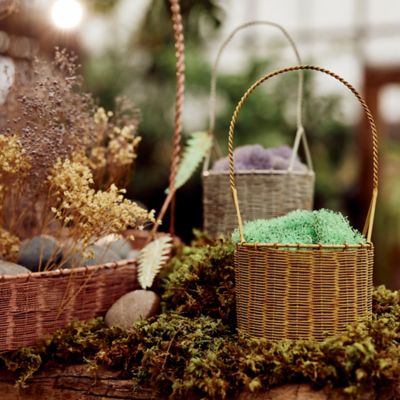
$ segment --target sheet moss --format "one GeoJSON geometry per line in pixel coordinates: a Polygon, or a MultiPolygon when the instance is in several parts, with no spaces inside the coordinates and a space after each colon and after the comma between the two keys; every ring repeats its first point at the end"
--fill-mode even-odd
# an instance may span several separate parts
{"type": "Polygon", "coordinates": [[[374,290],[373,318],[353,325],[342,335],[333,337],[319,343],[308,341],[286,341],[275,343],[246,337],[236,332],[234,322],[234,304],[232,256],[232,244],[222,241],[213,244],[203,239],[193,246],[180,248],[169,266],[169,274],[159,281],[159,289],[164,301],[162,314],[152,319],[138,323],[129,331],[107,328],[101,318],[84,323],[74,322],[39,345],[1,355],[2,366],[18,373],[20,378],[19,383],[23,384],[39,369],[50,363],[68,364],[85,362],[90,367],[102,366],[123,371],[126,376],[131,378],[137,387],[150,387],[168,397],[178,399],[187,398],[191,395],[209,399],[233,399],[237,393],[246,388],[253,390],[291,382],[308,382],[320,387],[325,386],[338,388],[349,394],[349,398],[360,398],[367,393],[381,400],[400,398],[400,293],[380,287],[374,290]]]}
{"type": "MultiPolygon", "coordinates": [[[[297,210],[289,213],[283,216],[267,220],[258,219],[260,220],[249,221],[244,224],[244,235],[247,243],[271,243],[294,244],[292,243],[333,245],[340,244],[358,244],[366,242],[365,238],[358,231],[351,227],[347,219],[340,213],[325,209],[315,211],[297,210]]],[[[232,240],[236,243],[240,241],[239,232],[236,230],[232,235],[232,240]]]]}

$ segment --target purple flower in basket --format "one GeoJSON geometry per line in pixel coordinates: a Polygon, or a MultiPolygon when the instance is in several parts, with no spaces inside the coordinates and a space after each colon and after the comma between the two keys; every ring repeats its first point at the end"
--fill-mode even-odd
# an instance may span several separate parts
{"type": "MultiPolygon", "coordinates": [[[[248,145],[236,148],[234,152],[234,156],[235,168],[237,171],[242,170],[267,170],[271,169],[280,170],[284,170],[288,169],[290,163],[290,159],[292,155],[292,149],[287,146],[281,146],[269,149],[264,149],[261,145],[258,144],[254,145],[248,145]]],[[[215,162],[212,169],[215,171],[227,171],[229,168],[229,162],[227,156],[215,162]]],[[[301,163],[298,157],[296,156],[294,164],[294,170],[302,171],[306,169],[305,165],[301,163]]]]}
{"type": "MultiPolygon", "coordinates": [[[[284,157],[275,156],[273,159],[273,164],[272,168],[275,170],[286,170],[289,168],[290,162],[290,158],[288,159],[282,158],[284,157]]],[[[306,170],[306,166],[296,157],[296,158],[293,165],[293,170],[298,171],[304,171],[306,170]]]]}
{"type": "Polygon", "coordinates": [[[273,155],[272,165],[272,169],[277,170],[287,170],[289,166],[290,161],[289,160],[279,156],[275,155],[274,157],[273,155]]]}
{"type": "Polygon", "coordinates": [[[270,169],[270,155],[261,145],[257,144],[255,145],[248,145],[239,147],[234,151],[234,155],[235,167],[238,169],[250,170],[253,169],[257,170],[260,169],[270,169]]]}
{"type": "Polygon", "coordinates": [[[212,170],[215,171],[227,171],[229,168],[229,164],[228,157],[224,157],[214,162],[212,170]]]}
{"type": "Polygon", "coordinates": [[[290,159],[290,158],[292,155],[292,150],[289,146],[285,145],[281,146],[280,146],[272,148],[270,150],[272,154],[283,158],[286,159],[290,159]]]}

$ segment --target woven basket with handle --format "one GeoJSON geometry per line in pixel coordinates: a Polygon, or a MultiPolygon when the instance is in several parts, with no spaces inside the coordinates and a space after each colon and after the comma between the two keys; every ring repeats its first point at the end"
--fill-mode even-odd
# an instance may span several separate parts
{"type": "MultiPolygon", "coordinates": [[[[7,351],[34,344],[38,338],[51,333],[74,320],[87,320],[104,314],[116,300],[128,292],[139,288],[137,277],[137,260],[125,260],[118,262],[101,265],[67,269],[62,269],[17,275],[0,275],[0,351],[7,351]]],[[[173,153],[170,182],[174,182],[179,159],[184,91],[184,43],[182,19],[180,11],[179,0],[170,0],[172,22],[175,35],[175,49],[177,74],[175,122],[173,144],[173,153]]],[[[138,239],[133,245],[134,249],[139,249],[156,237],[157,223],[151,232],[142,232],[135,235],[138,239]]],[[[169,196],[163,206],[157,219],[161,220],[176,190],[171,190],[169,196]]]]}
{"type": "MultiPolygon", "coordinates": [[[[299,70],[298,100],[297,109],[297,131],[293,147],[292,158],[288,170],[242,170],[236,171],[236,182],[244,220],[253,220],[257,218],[270,218],[283,215],[290,211],[297,209],[312,209],[313,201],[315,176],[313,170],[312,162],[302,122],[303,72],[299,70]],[[303,143],[308,168],[304,171],[297,171],[292,168],[298,152],[300,142],[303,143]]],[[[228,171],[214,171],[209,168],[210,157],[207,157],[203,169],[202,179],[203,187],[203,212],[204,230],[212,236],[231,233],[235,228],[235,212],[229,192],[229,182],[228,171]]],[[[299,64],[301,64],[301,60],[295,44],[288,32],[281,25],[268,21],[252,21],[239,26],[229,35],[220,48],[212,71],[211,83],[209,132],[214,138],[216,85],[218,65],[223,51],[238,32],[246,28],[258,25],[265,25],[277,28],[283,33],[293,49],[299,64]]],[[[215,137],[213,141],[216,153],[221,156],[215,137]]]]}
{"type": "Polygon", "coordinates": [[[328,335],[336,334],[344,330],[346,325],[370,314],[372,301],[373,248],[371,237],[378,190],[378,150],[377,133],[373,118],[366,104],[357,91],[347,82],[336,74],[319,67],[306,65],[285,68],[265,75],[250,87],[237,105],[230,124],[229,141],[230,185],[239,228],[240,240],[236,247],[235,258],[236,294],[238,327],[248,334],[273,340],[288,339],[321,339],[328,335]],[[367,244],[351,245],[325,245],[265,243],[247,243],[244,234],[241,209],[242,205],[238,193],[237,178],[234,173],[233,152],[234,129],[240,110],[250,95],[260,84],[277,75],[297,70],[309,70],[318,71],[331,76],[346,86],[359,100],[368,118],[372,134],[373,156],[373,194],[363,233],[367,239],[367,244]]]}

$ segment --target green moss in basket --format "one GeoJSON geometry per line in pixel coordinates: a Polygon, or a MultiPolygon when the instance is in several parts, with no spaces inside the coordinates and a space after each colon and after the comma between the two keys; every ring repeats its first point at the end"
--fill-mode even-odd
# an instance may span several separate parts
{"type": "MultiPolygon", "coordinates": [[[[336,245],[347,244],[358,244],[367,242],[365,237],[355,229],[351,227],[346,217],[340,213],[324,209],[316,211],[297,210],[289,213],[287,215],[267,220],[261,220],[249,221],[244,224],[244,234],[246,242],[251,243],[277,243],[290,244],[294,243],[311,244],[336,245]]],[[[240,239],[238,229],[232,235],[232,240],[237,243],[240,239]]]]}

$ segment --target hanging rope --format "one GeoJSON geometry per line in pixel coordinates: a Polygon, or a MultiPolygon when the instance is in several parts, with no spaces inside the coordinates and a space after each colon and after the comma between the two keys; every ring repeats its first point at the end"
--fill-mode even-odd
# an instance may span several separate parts
{"type": "Polygon", "coordinates": [[[173,26],[175,41],[176,71],[176,87],[175,110],[174,130],[173,141],[173,151],[169,181],[169,190],[166,198],[157,217],[156,223],[153,228],[150,237],[153,238],[158,229],[159,224],[158,222],[162,221],[169,206],[171,203],[171,213],[170,234],[174,235],[174,223],[175,217],[174,213],[175,207],[175,182],[180,160],[181,150],[182,120],[184,101],[185,75],[184,42],[183,26],[181,13],[180,9],[179,0],[170,0],[173,26]]]}

